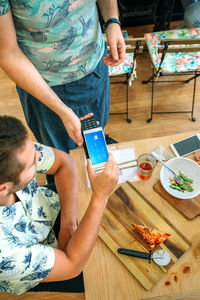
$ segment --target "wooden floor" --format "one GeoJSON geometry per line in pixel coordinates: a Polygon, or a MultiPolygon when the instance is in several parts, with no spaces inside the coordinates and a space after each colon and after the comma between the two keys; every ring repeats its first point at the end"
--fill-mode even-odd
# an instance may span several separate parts
{"type": "MultiPolygon", "coordinates": [[[[147,79],[152,75],[151,62],[148,54],[142,54],[137,57],[137,65],[136,69],[137,75],[137,79],[134,80],[133,84],[129,89],[129,102],[130,118],[132,119],[132,123],[128,124],[125,120],[125,115],[110,115],[109,121],[105,131],[111,136],[120,142],[167,135],[200,129],[200,78],[197,79],[197,84],[195,106],[195,112],[194,114],[197,119],[195,123],[190,120],[190,114],[163,114],[153,115],[153,119],[151,123],[147,123],[150,113],[151,91],[151,84],[142,84],[142,81],[147,79]]],[[[167,110],[171,111],[176,110],[191,110],[193,87],[193,82],[187,84],[179,83],[171,83],[157,84],[155,88],[155,109],[158,111],[167,110]]],[[[111,85],[111,112],[123,111],[125,107],[125,86],[121,85],[111,85]]],[[[146,32],[152,32],[153,27],[149,25],[147,26],[127,28],[129,35],[136,37],[141,37],[146,32]]],[[[174,28],[181,24],[181,21],[172,23],[171,28],[174,28]]]]}
{"type": "MultiPolygon", "coordinates": [[[[200,129],[200,80],[197,81],[197,88],[195,108],[195,112],[196,122],[191,122],[189,114],[178,114],[154,115],[152,122],[150,124],[145,121],[149,118],[150,110],[150,105],[151,89],[150,84],[146,85],[142,85],[142,80],[147,79],[151,74],[151,64],[148,54],[143,54],[137,58],[137,79],[134,80],[133,84],[129,89],[129,102],[130,116],[132,123],[128,124],[125,120],[125,115],[119,115],[117,116],[111,115],[108,123],[106,127],[105,132],[115,139],[120,142],[174,134],[175,133],[187,132],[200,129]]],[[[171,84],[165,83],[156,87],[155,104],[157,110],[165,109],[172,110],[190,110],[191,106],[193,83],[185,84],[175,83],[171,84]]],[[[19,102],[14,83],[0,70],[0,114],[12,115],[25,121],[23,113],[19,102]]],[[[5,299],[9,300],[18,299],[32,300],[41,299],[51,299],[84,300],[84,294],[72,294],[48,293],[26,293],[20,296],[10,296],[0,292],[0,300],[5,299]]],[[[125,107],[124,103],[125,95],[124,86],[111,85],[111,112],[121,112],[125,107]]],[[[136,37],[142,37],[145,32],[151,32],[154,26],[149,26],[131,27],[127,28],[129,35],[136,37]]],[[[171,28],[178,26],[180,22],[172,24],[171,28]]]]}

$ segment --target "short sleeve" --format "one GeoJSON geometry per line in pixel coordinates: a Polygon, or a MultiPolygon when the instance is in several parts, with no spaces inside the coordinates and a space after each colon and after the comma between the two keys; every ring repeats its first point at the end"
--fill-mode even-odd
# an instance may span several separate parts
{"type": "Polygon", "coordinates": [[[18,295],[27,291],[40,283],[51,271],[54,265],[55,259],[55,255],[54,251],[52,247],[39,244],[29,247],[17,248],[15,250],[11,250],[7,255],[0,255],[1,259],[0,270],[0,290],[12,293],[18,295]],[[3,269],[1,268],[3,265],[3,269]]]}
{"type": "Polygon", "coordinates": [[[9,12],[8,11],[10,10],[10,5],[8,0],[1,0],[0,3],[0,16],[5,14],[9,12]]]}
{"type": "Polygon", "coordinates": [[[54,162],[55,156],[52,148],[39,143],[34,143],[35,149],[41,153],[41,154],[36,166],[36,172],[39,173],[46,173],[52,166],[54,162]]]}

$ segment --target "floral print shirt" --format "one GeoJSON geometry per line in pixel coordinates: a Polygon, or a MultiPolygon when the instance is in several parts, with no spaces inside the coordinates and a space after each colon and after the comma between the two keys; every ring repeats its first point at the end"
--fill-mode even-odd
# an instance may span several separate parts
{"type": "Polygon", "coordinates": [[[19,47],[35,66],[40,73],[50,86],[54,86],[78,80],[84,77],[95,69],[104,52],[104,41],[99,22],[97,9],[95,0],[0,0],[0,15],[6,14],[10,10],[12,11],[19,47]]]}
{"type": "MultiPolygon", "coordinates": [[[[53,247],[57,247],[57,241],[54,232],[52,228],[60,209],[60,205],[58,195],[52,191],[44,187],[38,187],[35,177],[26,188],[16,193],[19,201],[9,206],[0,206],[0,235],[1,239],[0,248],[0,291],[4,291],[16,294],[20,294],[39,284],[50,272],[54,264],[55,257],[53,247]]],[[[51,148],[35,142],[35,148],[41,152],[36,168],[37,172],[42,173],[48,171],[54,163],[54,153],[51,148]]]]}

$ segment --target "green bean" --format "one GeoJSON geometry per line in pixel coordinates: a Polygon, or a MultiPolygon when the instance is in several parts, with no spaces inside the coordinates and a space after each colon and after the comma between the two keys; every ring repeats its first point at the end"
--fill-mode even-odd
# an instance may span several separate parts
{"type": "Polygon", "coordinates": [[[193,180],[188,178],[180,171],[179,170],[179,174],[182,179],[190,183],[193,183],[193,180]]]}
{"type": "Polygon", "coordinates": [[[184,185],[184,187],[183,188],[188,191],[191,192],[193,191],[193,188],[189,187],[191,186],[184,185]]]}
{"type": "Polygon", "coordinates": [[[183,192],[183,191],[179,186],[174,184],[173,186],[173,184],[168,187],[171,187],[173,189],[175,189],[183,192]]]}
{"type": "Polygon", "coordinates": [[[183,179],[181,178],[179,181],[179,185],[182,186],[184,183],[183,179]]]}
{"type": "Polygon", "coordinates": [[[192,188],[190,184],[193,183],[193,180],[188,178],[180,171],[179,170],[179,174],[181,178],[180,178],[179,182],[176,182],[176,181],[169,186],[170,187],[179,191],[180,191],[184,192],[185,190],[191,192],[193,192],[194,189],[192,188]]]}

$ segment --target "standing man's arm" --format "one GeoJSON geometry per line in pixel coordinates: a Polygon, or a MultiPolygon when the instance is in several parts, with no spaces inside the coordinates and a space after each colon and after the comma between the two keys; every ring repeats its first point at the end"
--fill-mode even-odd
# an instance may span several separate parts
{"type": "Polygon", "coordinates": [[[18,85],[30,94],[32,95],[57,114],[62,121],[70,137],[80,146],[83,142],[81,134],[81,126],[79,118],[75,115],[73,111],[63,103],[49,86],[27,57],[23,53],[19,47],[17,42],[15,29],[12,16],[11,11],[10,11],[4,15],[0,16],[0,66],[11,79],[18,85]]]}
{"type": "MultiPolygon", "coordinates": [[[[122,34],[121,29],[119,24],[115,23],[111,23],[106,27],[105,31],[107,39],[107,41],[110,46],[110,52],[109,56],[105,57],[104,58],[104,63],[108,66],[116,66],[123,62],[125,55],[125,48],[126,48],[124,40],[122,34]]],[[[97,3],[102,15],[105,22],[110,18],[114,18],[118,19],[119,18],[119,14],[118,9],[117,0],[97,0],[97,3]]]]}

